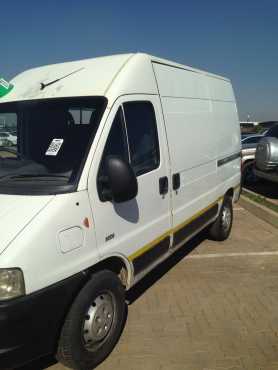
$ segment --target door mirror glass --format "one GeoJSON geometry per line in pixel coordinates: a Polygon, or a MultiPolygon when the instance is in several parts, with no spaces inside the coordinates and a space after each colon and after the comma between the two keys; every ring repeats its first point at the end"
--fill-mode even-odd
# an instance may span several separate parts
{"type": "Polygon", "coordinates": [[[113,157],[111,156],[106,158],[105,163],[105,171],[106,175],[105,182],[102,193],[103,197],[107,200],[112,200],[118,203],[128,201],[136,197],[138,192],[138,182],[133,170],[128,162],[118,157],[113,157]]]}

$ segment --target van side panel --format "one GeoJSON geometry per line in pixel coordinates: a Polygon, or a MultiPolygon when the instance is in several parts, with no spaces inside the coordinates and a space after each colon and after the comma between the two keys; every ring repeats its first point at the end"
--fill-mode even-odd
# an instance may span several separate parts
{"type": "Polygon", "coordinates": [[[240,183],[241,169],[240,146],[240,131],[237,114],[236,106],[234,102],[226,102],[212,101],[213,106],[214,116],[218,134],[218,157],[217,166],[218,182],[223,194],[231,187],[236,188],[240,183]]]}
{"type": "Polygon", "coordinates": [[[230,81],[228,81],[224,79],[218,78],[214,78],[210,76],[205,76],[207,85],[209,86],[209,98],[212,100],[235,102],[235,99],[232,87],[230,81]]]}
{"type": "MultiPolygon", "coordinates": [[[[214,162],[217,155],[217,136],[213,134],[212,130],[216,129],[211,102],[208,100],[165,97],[161,98],[166,124],[166,128],[169,145],[171,160],[171,164],[173,173],[186,170],[191,170],[196,169],[200,166],[214,162]]],[[[211,169],[215,172],[215,168],[211,169]]]]}
{"type": "Polygon", "coordinates": [[[235,188],[240,182],[240,158],[241,142],[240,129],[235,99],[232,87],[229,81],[214,78],[207,76],[207,82],[209,87],[211,98],[214,120],[216,126],[217,148],[217,165],[218,185],[223,194],[231,187],[235,188]]]}
{"type": "Polygon", "coordinates": [[[188,98],[209,99],[210,95],[208,86],[206,76],[193,71],[169,66],[167,65],[156,63],[154,61],[153,66],[158,85],[160,95],[165,97],[188,98]]]}
{"type": "Polygon", "coordinates": [[[180,188],[172,193],[173,211],[173,226],[180,234],[183,227],[188,229],[186,221],[203,214],[202,221],[205,225],[217,215],[218,206],[215,213],[208,210],[214,206],[230,187],[236,186],[240,181],[239,157],[231,159],[232,155],[239,154],[240,146],[239,126],[233,92],[230,82],[224,79],[213,77],[206,74],[153,62],[153,66],[158,85],[165,122],[165,127],[168,140],[172,175],[178,173],[180,177],[180,188]],[[225,163],[225,159],[229,157],[229,161],[225,163]]]}

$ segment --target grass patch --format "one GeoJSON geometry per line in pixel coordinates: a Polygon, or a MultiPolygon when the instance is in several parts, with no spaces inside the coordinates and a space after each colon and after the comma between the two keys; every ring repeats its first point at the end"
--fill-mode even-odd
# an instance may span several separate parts
{"type": "Polygon", "coordinates": [[[268,208],[277,213],[278,213],[278,205],[275,204],[269,201],[265,198],[262,196],[255,194],[250,193],[243,190],[242,192],[242,196],[243,195],[255,202],[260,204],[268,208]]]}

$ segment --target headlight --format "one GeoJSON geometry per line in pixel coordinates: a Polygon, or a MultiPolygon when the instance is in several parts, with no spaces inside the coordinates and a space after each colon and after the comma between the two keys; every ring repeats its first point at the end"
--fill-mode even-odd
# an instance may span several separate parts
{"type": "Polygon", "coordinates": [[[21,270],[19,269],[14,268],[10,269],[0,269],[0,300],[5,300],[17,297],[25,294],[25,287],[23,274],[21,270]]]}

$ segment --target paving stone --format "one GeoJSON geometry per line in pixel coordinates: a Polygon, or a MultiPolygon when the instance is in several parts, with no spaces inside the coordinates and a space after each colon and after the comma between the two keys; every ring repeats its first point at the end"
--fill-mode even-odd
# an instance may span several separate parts
{"type": "MultiPolygon", "coordinates": [[[[201,257],[208,254],[220,254],[225,255],[215,258],[189,258],[180,250],[175,257],[154,272],[161,277],[130,305],[126,328],[115,350],[98,369],[103,370],[237,370],[278,370],[278,256],[248,256],[243,255],[236,257],[224,256],[228,253],[242,253],[272,251],[278,250],[278,231],[239,207],[235,212],[235,220],[232,235],[226,242],[220,243],[204,240],[188,255],[201,257]]],[[[62,365],[56,364],[47,370],[66,370],[62,365]]],[[[148,278],[139,284],[148,286],[148,278]]]]}

